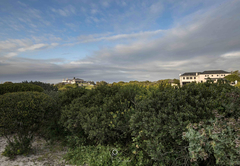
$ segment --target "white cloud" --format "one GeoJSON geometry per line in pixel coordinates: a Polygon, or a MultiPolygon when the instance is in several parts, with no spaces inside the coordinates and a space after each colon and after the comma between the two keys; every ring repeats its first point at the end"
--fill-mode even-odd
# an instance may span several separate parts
{"type": "Polygon", "coordinates": [[[109,36],[109,34],[100,34],[96,35],[80,36],[78,37],[79,43],[84,43],[100,41],[105,40],[111,41],[115,40],[128,39],[136,39],[145,40],[152,36],[154,36],[162,33],[166,31],[164,30],[158,30],[154,31],[147,31],[136,33],[127,34],[123,34],[113,35],[109,36]]]}
{"type": "Polygon", "coordinates": [[[161,13],[164,8],[161,2],[157,2],[157,3],[151,5],[150,8],[150,12],[155,14],[160,13],[161,13]]]}
{"type": "Polygon", "coordinates": [[[232,52],[228,53],[221,55],[221,57],[226,58],[239,58],[240,56],[240,52],[232,52]]]}
{"type": "Polygon", "coordinates": [[[16,56],[21,52],[30,51],[35,51],[41,49],[46,49],[55,47],[59,45],[59,43],[54,42],[49,44],[45,43],[33,43],[37,41],[39,42],[42,41],[53,41],[60,40],[60,39],[54,36],[51,35],[47,37],[49,38],[41,37],[41,38],[32,36],[32,39],[9,39],[4,41],[0,41],[0,55],[3,55],[3,57],[8,58],[10,58],[16,56]]]}
{"type": "Polygon", "coordinates": [[[69,63],[72,64],[77,65],[82,64],[93,64],[93,62],[85,61],[73,61],[69,63]]]}
{"type": "Polygon", "coordinates": [[[110,5],[108,1],[104,0],[102,2],[101,0],[101,5],[105,7],[109,7],[110,5]]]}
{"type": "Polygon", "coordinates": [[[61,9],[57,9],[53,8],[51,9],[53,13],[54,12],[57,13],[62,16],[66,16],[65,17],[69,16],[73,14],[76,14],[75,9],[76,8],[71,5],[69,5],[61,9]]]}
{"type": "Polygon", "coordinates": [[[54,47],[60,44],[56,43],[53,43],[49,44],[40,43],[38,44],[31,45],[27,47],[19,48],[17,51],[21,52],[30,51],[41,49],[45,48],[54,47]]]}
{"type": "Polygon", "coordinates": [[[91,9],[91,14],[95,14],[99,12],[97,9],[91,9]]]}
{"type": "Polygon", "coordinates": [[[20,52],[25,52],[25,51],[39,49],[47,46],[49,45],[41,43],[39,44],[32,45],[28,47],[20,48],[17,50],[20,52]]]}
{"type": "Polygon", "coordinates": [[[19,55],[15,52],[11,52],[6,55],[4,56],[7,58],[13,57],[17,55],[19,55]]]}
{"type": "Polygon", "coordinates": [[[18,3],[19,4],[23,6],[23,7],[27,7],[27,5],[26,4],[19,1],[17,1],[18,3]]]}

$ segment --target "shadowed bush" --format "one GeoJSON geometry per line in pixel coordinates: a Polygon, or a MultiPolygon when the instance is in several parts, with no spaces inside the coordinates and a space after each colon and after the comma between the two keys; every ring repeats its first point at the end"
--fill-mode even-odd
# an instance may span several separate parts
{"type": "Polygon", "coordinates": [[[31,91],[33,91],[42,92],[43,90],[43,88],[39,87],[41,86],[31,84],[23,83],[8,83],[6,84],[0,84],[0,95],[2,95],[6,93],[15,92],[31,91]]]}
{"type": "Polygon", "coordinates": [[[13,93],[8,93],[0,96],[0,133],[8,139],[8,144],[3,154],[10,157],[13,157],[18,154],[29,154],[31,147],[31,143],[35,133],[41,128],[52,115],[56,107],[55,102],[52,98],[47,95],[43,93],[35,92],[17,92],[13,93]],[[14,133],[14,138],[12,139],[10,134],[14,133]]]}

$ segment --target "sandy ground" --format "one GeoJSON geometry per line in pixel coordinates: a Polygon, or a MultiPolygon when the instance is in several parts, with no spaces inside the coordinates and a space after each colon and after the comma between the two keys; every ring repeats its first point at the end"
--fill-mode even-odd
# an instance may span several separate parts
{"type": "Polygon", "coordinates": [[[70,166],[65,164],[65,162],[62,158],[63,155],[67,153],[67,148],[62,146],[57,143],[54,145],[48,145],[43,139],[39,138],[35,138],[35,139],[32,145],[34,152],[28,156],[19,155],[13,160],[11,160],[7,157],[1,155],[4,150],[4,149],[7,144],[7,139],[3,137],[0,137],[0,166],[70,166]]]}

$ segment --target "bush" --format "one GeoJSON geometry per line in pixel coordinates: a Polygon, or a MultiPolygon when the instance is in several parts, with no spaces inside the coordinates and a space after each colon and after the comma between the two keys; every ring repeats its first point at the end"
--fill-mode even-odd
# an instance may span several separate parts
{"type": "Polygon", "coordinates": [[[82,96],[88,93],[89,90],[82,88],[73,88],[75,89],[70,89],[66,91],[59,93],[59,98],[61,106],[63,106],[63,107],[70,104],[73,100],[82,96]]]}
{"type": "MultiPolygon", "coordinates": [[[[107,145],[103,149],[109,146],[117,145],[121,147],[132,162],[126,165],[185,165],[191,165],[191,157],[188,151],[188,141],[182,139],[182,133],[187,131],[186,126],[190,123],[208,122],[209,118],[214,118],[213,109],[217,109],[221,112],[226,113],[226,117],[238,117],[240,113],[240,109],[239,104],[230,104],[234,101],[239,102],[239,98],[235,98],[239,95],[239,89],[231,86],[221,80],[216,84],[209,80],[207,83],[199,84],[189,84],[183,87],[175,88],[164,82],[158,84],[150,85],[135,83],[125,83],[121,85],[117,83],[111,84],[99,83],[93,90],[74,94],[74,91],[68,91],[69,95],[63,100],[61,119],[61,124],[71,134],[67,137],[72,147],[79,145],[100,145],[107,145]],[[231,96],[236,93],[234,100],[231,96]],[[234,110],[230,113],[228,110],[234,110]]],[[[79,156],[85,154],[85,150],[80,152],[80,147],[70,152],[70,158],[76,161],[79,156]]],[[[210,156],[211,161],[215,156],[210,156]]],[[[95,159],[89,159],[90,162],[95,159]]],[[[107,156],[105,161],[108,161],[107,156]]],[[[104,152],[104,155],[108,154],[104,152]]]]}
{"type": "Polygon", "coordinates": [[[13,92],[17,92],[30,91],[34,91],[41,92],[44,90],[41,87],[36,85],[24,83],[10,83],[6,84],[0,84],[0,95],[2,95],[6,93],[13,92]]]}
{"type": "Polygon", "coordinates": [[[89,164],[87,165],[102,166],[106,166],[104,165],[113,166],[152,166],[152,164],[150,160],[148,160],[144,159],[143,154],[137,154],[139,155],[134,154],[135,150],[129,155],[130,154],[125,154],[123,149],[119,148],[114,148],[108,145],[106,146],[100,145],[94,146],[83,146],[75,147],[74,149],[70,149],[69,151],[64,157],[68,162],[68,164],[80,165],[89,164]]]}
{"type": "Polygon", "coordinates": [[[21,83],[25,83],[37,85],[41,87],[45,90],[50,91],[58,91],[58,87],[56,86],[53,85],[55,84],[46,83],[38,81],[36,81],[32,82],[34,81],[27,82],[29,81],[24,81],[21,83]]]}
{"type": "Polygon", "coordinates": [[[182,140],[182,132],[186,131],[186,126],[190,123],[197,123],[202,120],[206,120],[213,117],[212,110],[222,106],[221,100],[216,98],[221,96],[221,92],[231,91],[229,85],[225,84],[221,85],[208,83],[202,84],[189,84],[179,89],[167,88],[162,91],[157,91],[148,98],[140,102],[136,108],[135,113],[131,118],[130,123],[130,127],[132,131],[133,139],[134,143],[138,145],[140,150],[144,152],[156,163],[161,165],[180,165],[184,163],[190,163],[190,158],[187,150],[188,144],[186,140],[182,140]]]}
{"type": "Polygon", "coordinates": [[[67,136],[67,134],[64,130],[63,126],[59,123],[59,120],[61,116],[61,102],[59,97],[61,93],[62,92],[51,91],[45,90],[43,92],[53,99],[55,107],[54,110],[52,110],[50,115],[45,118],[45,122],[38,133],[39,136],[43,137],[46,141],[50,141],[50,143],[52,143],[57,140],[60,140],[65,141],[65,136],[67,136]]]}
{"type": "Polygon", "coordinates": [[[189,150],[189,154],[194,165],[198,165],[198,161],[199,161],[206,165],[209,164],[214,165],[218,164],[223,165],[231,165],[231,166],[240,164],[240,130],[239,132],[240,124],[240,116],[238,119],[232,118],[226,118],[224,114],[222,115],[216,110],[214,110],[215,118],[209,120],[207,124],[203,122],[192,124],[190,123],[187,127],[188,131],[183,133],[183,138],[189,141],[189,145],[188,150],[189,150]]]}
{"type": "Polygon", "coordinates": [[[110,85],[103,84],[97,86],[87,94],[72,101],[70,105],[63,108],[62,113],[61,121],[66,128],[72,133],[85,133],[92,142],[106,144],[112,144],[116,142],[116,141],[123,144],[129,144],[129,141],[131,141],[131,132],[129,126],[129,120],[131,116],[134,112],[134,108],[135,96],[145,91],[141,92],[141,86],[135,85],[117,86],[119,85],[110,85]]]}
{"type": "Polygon", "coordinates": [[[37,92],[17,92],[13,93],[8,93],[0,96],[0,131],[8,140],[8,145],[3,153],[3,154],[8,156],[13,157],[18,154],[24,154],[29,153],[32,139],[34,135],[39,129],[52,115],[56,106],[54,101],[52,98],[45,94],[37,92]],[[11,139],[10,134],[14,133],[15,135],[14,139],[11,139]],[[18,148],[21,147],[21,149],[18,148]]]}
{"type": "Polygon", "coordinates": [[[2,83],[4,84],[12,84],[12,82],[8,81],[6,82],[2,83]]]}
{"type": "Polygon", "coordinates": [[[59,89],[64,87],[65,85],[65,83],[63,82],[61,82],[54,85],[59,89]]]}

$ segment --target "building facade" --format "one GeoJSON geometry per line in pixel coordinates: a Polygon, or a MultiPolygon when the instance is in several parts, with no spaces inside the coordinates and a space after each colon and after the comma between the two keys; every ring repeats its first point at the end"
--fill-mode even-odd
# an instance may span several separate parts
{"type": "Polygon", "coordinates": [[[67,77],[66,81],[64,78],[62,82],[66,84],[76,84],[74,83],[85,85],[85,84],[88,85],[95,85],[94,81],[85,81],[82,79],[77,78],[73,77],[73,79],[68,79],[67,77]]]}
{"type": "Polygon", "coordinates": [[[188,83],[195,82],[199,83],[203,83],[210,79],[214,81],[215,82],[220,79],[224,79],[224,77],[231,74],[231,72],[227,72],[222,70],[208,70],[210,71],[198,72],[190,72],[182,74],[180,74],[180,86],[182,86],[188,83]]]}
{"type": "Polygon", "coordinates": [[[62,82],[68,84],[82,83],[86,83],[87,82],[82,79],[77,78],[73,77],[73,79],[68,79],[67,77],[66,81],[64,78],[62,82]]]}

